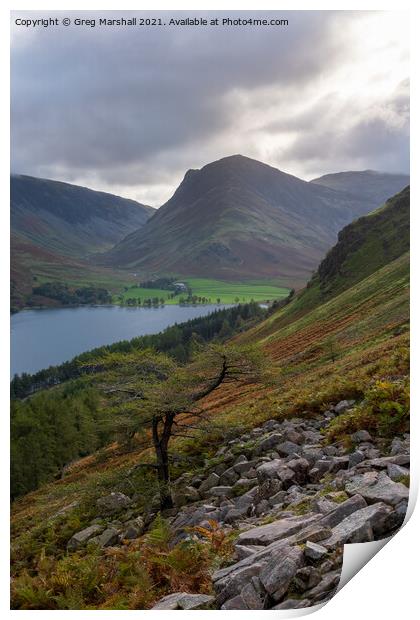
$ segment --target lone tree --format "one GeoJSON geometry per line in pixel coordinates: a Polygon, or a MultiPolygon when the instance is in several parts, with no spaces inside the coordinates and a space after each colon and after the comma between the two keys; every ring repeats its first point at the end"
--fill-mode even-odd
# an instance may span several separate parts
{"type": "Polygon", "coordinates": [[[325,341],[324,346],[326,353],[330,360],[330,361],[335,362],[339,355],[339,347],[337,339],[335,336],[329,336],[325,341]]]}
{"type": "MultiPolygon", "coordinates": [[[[191,430],[201,430],[209,422],[214,426],[201,402],[206,397],[223,385],[235,382],[256,382],[262,379],[265,367],[264,358],[261,351],[254,346],[231,346],[213,345],[196,355],[191,363],[185,366],[176,365],[168,356],[150,351],[143,352],[136,364],[140,372],[133,377],[132,359],[122,358],[130,376],[124,375],[121,366],[109,374],[110,379],[123,376],[124,380],[112,385],[104,385],[104,391],[114,399],[113,405],[120,428],[124,429],[125,436],[132,440],[136,434],[142,433],[146,445],[153,446],[156,462],[152,466],[156,469],[159,486],[161,510],[172,508],[173,504],[170,489],[169,454],[169,445],[172,438],[178,436],[192,438],[191,430]]],[[[138,357],[137,353],[130,357],[138,357]]]]}

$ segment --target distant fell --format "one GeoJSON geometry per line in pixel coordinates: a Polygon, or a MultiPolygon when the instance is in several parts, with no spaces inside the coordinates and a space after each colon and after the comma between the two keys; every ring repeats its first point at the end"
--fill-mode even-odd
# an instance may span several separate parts
{"type": "Polygon", "coordinates": [[[27,241],[51,251],[79,258],[86,256],[100,249],[109,248],[130,232],[142,226],[154,211],[151,207],[146,206],[129,199],[67,183],[21,175],[11,175],[11,227],[14,234],[27,241]]]}
{"type": "Polygon", "coordinates": [[[365,200],[369,200],[377,205],[381,204],[390,197],[400,191],[409,184],[409,176],[404,174],[383,173],[372,170],[367,170],[363,171],[351,171],[334,173],[325,175],[311,181],[312,183],[347,193],[365,200]]]}
{"type": "Polygon", "coordinates": [[[90,269],[87,263],[91,254],[111,247],[129,233],[143,225],[154,211],[152,208],[128,199],[66,183],[23,175],[11,175],[11,263],[12,305],[20,308],[31,294],[34,278],[40,276],[45,279],[64,280],[71,278],[84,281],[90,269]]]}
{"type": "Polygon", "coordinates": [[[173,273],[179,275],[205,276],[226,279],[275,278],[285,286],[303,286],[326,251],[335,242],[337,232],[354,218],[370,211],[379,204],[370,199],[305,181],[258,161],[239,155],[234,155],[211,163],[198,170],[189,170],[171,199],[158,210],[142,229],[129,235],[99,259],[104,264],[151,273],[173,273]]]}

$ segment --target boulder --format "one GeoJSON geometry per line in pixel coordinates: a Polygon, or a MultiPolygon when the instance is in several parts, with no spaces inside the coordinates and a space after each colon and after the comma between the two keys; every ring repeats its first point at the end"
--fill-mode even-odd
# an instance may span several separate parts
{"type": "Polygon", "coordinates": [[[115,545],[119,542],[118,530],[112,527],[104,530],[100,535],[90,539],[88,543],[93,543],[97,545],[102,548],[115,545]]]}
{"type": "Polygon", "coordinates": [[[372,442],[372,438],[368,431],[364,430],[359,430],[357,431],[351,435],[351,439],[353,442],[357,444],[367,442],[372,442]]]}
{"type": "Polygon", "coordinates": [[[361,496],[357,494],[340,504],[336,505],[336,508],[326,515],[322,517],[320,524],[333,528],[350,515],[366,507],[367,505],[365,499],[361,496]]]}
{"type": "Polygon", "coordinates": [[[284,464],[283,460],[279,459],[274,459],[276,460],[269,461],[257,467],[256,472],[257,470],[257,479],[260,484],[266,480],[273,478],[277,478],[279,470],[284,464]]]}
{"type": "Polygon", "coordinates": [[[96,505],[101,515],[110,515],[119,513],[128,508],[132,504],[132,500],[124,494],[119,492],[113,492],[108,495],[100,498],[97,500],[96,505]]]}
{"type": "Polygon", "coordinates": [[[266,499],[262,499],[255,507],[255,514],[256,516],[260,516],[266,514],[270,511],[271,507],[270,503],[266,499]]]}
{"type": "Polygon", "coordinates": [[[234,468],[233,466],[225,471],[220,475],[219,484],[220,485],[227,485],[231,486],[239,479],[239,475],[234,468]]]}
{"type": "Polygon", "coordinates": [[[204,494],[211,488],[217,485],[219,481],[220,477],[216,473],[212,472],[200,485],[198,488],[198,490],[200,494],[204,494]]]}
{"type": "Polygon", "coordinates": [[[302,435],[304,439],[306,444],[310,443],[315,444],[323,440],[323,436],[320,432],[312,430],[302,430],[302,435]]]}
{"type": "Polygon", "coordinates": [[[320,571],[312,566],[304,566],[297,571],[293,580],[292,583],[293,588],[300,592],[303,592],[316,586],[322,579],[320,571]]]}
{"type": "Polygon", "coordinates": [[[342,400],[333,407],[333,411],[338,415],[349,409],[355,404],[355,400],[342,400]]]}
{"type": "Polygon", "coordinates": [[[349,456],[347,455],[345,456],[336,456],[332,457],[331,462],[331,464],[329,470],[330,473],[335,473],[343,469],[348,469],[349,463],[349,456]]]}
{"type": "Polygon", "coordinates": [[[319,515],[309,514],[302,516],[294,516],[277,520],[271,523],[254,528],[240,534],[237,540],[238,544],[249,545],[258,545],[267,546],[274,542],[290,536],[310,525],[321,517],[319,515]]]}
{"type": "Polygon", "coordinates": [[[85,544],[92,538],[103,530],[103,527],[97,524],[94,524],[74,534],[70,539],[67,544],[67,549],[70,551],[74,551],[81,547],[85,544]]]}
{"type": "Polygon", "coordinates": [[[228,524],[231,524],[245,518],[248,514],[249,510],[248,508],[244,508],[240,509],[232,508],[226,514],[224,518],[224,522],[228,524]]]}
{"type": "Polygon", "coordinates": [[[293,541],[297,544],[305,543],[309,541],[314,542],[322,541],[330,537],[332,533],[331,528],[325,526],[316,522],[304,528],[293,536],[293,541]]]}
{"type": "Polygon", "coordinates": [[[317,460],[313,467],[309,472],[309,479],[313,482],[318,482],[329,472],[332,467],[333,463],[332,458],[326,458],[317,460]]]}
{"type": "Polygon", "coordinates": [[[236,557],[240,560],[241,560],[248,557],[253,555],[264,548],[263,546],[255,546],[235,545],[235,549],[236,557]]]}
{"type": "Polygon", "coordinates": [[[394,438],[391,444],[391,449],[390,454],[392,455],[405,454],[403,453],[408,454],[409,452],[409,439],[407,436],[407,438],[403,440],[399,438],[394,438]]]}
{"type": "Polygon", "coordinates": [[[234,500],[235,508],[239,510],[248,509],[253,505],[256,496],[259,490],[257,486],[251,489],[234,500]]]}
{"type": "Polygon", "coordinates": [[[322,458],[323,454],[322,449],[318,446],[304,446],[302,449],[301,456],[306,459],[310,463],[310,467],[314,467],[315,463],[322,458]]]}
{"type": "Polygon", "coordinates": [[[279,428],[280,427],[280,423],[276,420],[272,419],[270,419],[263,424],[262,428],[267,432],[269,432],[279,428]]]}
{"type": "Polygon", "coordinates": [[[264,454],[268,452],[274,448],[282,441],[283,437],[280,433],[274,433],[262,439],[259,443],[255,450],[255,454],[264,454]]]}
{"type": "Polygon", "coordinates": [[[247,609],[253,610],[264,609],[268,601],[268,596],[263,587],[258,577],[255,576],[251,578],[251,581],[242,588],[240,595],[245,604],[247,609]]]}
{"type": "Polygon", "coordinates": [[[254,466],[258,462],[257,459],[256,459],[248,461],[237,463],[233,465],[233,469],[237,472],[239,476],[241,476],[249,472],[254,466]]]}
{"type": "Polygon", "coordinates": [[[293,471],[295,475],[294,478],[297,484],[304,484],[307,480],[309,470],[310,466],[308,461],[304,458],[300,458],[296,459],[293,459],[287,462],[287,467],[293,471]]]}
{"type": "Polygon", "coordinates": [[[286,495],[286,491],[280,491],[268,498],[268,500],[272,508],[273,507],[283,503],[286,495]]]}
{"type": "Polygon", "coordinates": [[[365,456],[363,452],[359,450],[356,450],[350,454],[349,457],[349,461],[348,465],[349,469],[353,468],[354,467],[360,463],[365,460],[365,456]]]}
{"type": "Polygon", "coordinates": [[[282,483],[282,487],[287,490],[296,480],[296,474],[293,470],[286,466],[282,466],[280,470],[278,472],[278,478],[281,482],[282,483]]]}
{"type": "Polygon", "coordinates": [[[168,595],[159,600],[152,608],[152,610],[178,610],[182,609],[186,610],[197,609],[207,609],[215,600],[213,596],[202,594],[191,594],[184,592],[176,592],[168,595]]]}
{"type": "Polygon", "coordinates": [[[331,598],[334,594],[338,586],[340,579],[341,574],[341,570],[328,573],[324,576],[319,584],[310,590],[305,593],[305,597],[311,600],[312,605],[318,602],[331,598]]]}
{"type": "Polygon", "coordinates": [[[178,602],[178,608],[183,610],[204,609],[208,609],[212,606],[215,601],[215,597],[210,595],[200,594],[185,594],[178,602]]]}
{"type": "Polygon", "coordinates": [[[319,513],[324,514],[330,513],[332,511],[337,507],[336,503],[330,500],[325,497],[321,497],[314,501],[312,505],[312,510],[319,513]]]}
{"type": "Polygon", "coordinates": [[[244,610],[248,609],[247,605],[246,604],[240,595],[238,595],[224,602],[221,606],[221,610],[244,610]]]}
{"type": "Polygon", "coordinates": [[[308,541],[305,546],[304,553],[305,557],[311,560],[316,561],[323,559],[327,555],[328,551],[325,547],[319,544],[315,543],[311,541],[308,541]]]}
{"type": "MultiPolygon", "coordinates": [[[[258,562],[252,562],[246,566],[242,566],[238,562],[238,566],[228,567],[232,570],[228,571],[218,571],[213,575],[214,585],[214,589],[217,595],[216,600],[219,605],[239,595],[241,591],[249,582],[253,576],[258,576],[262,568],[262,564],[258,562]],[[221,573],[222,575],[219,579],[217,578],[221,573]]],[[[252,556],[251,558],[246,558],[245,561],[249,559],[252,560],[252,556]]],[[[246,607],[241,607],[241,609],[246,608],[246,607]]]]}
{"type": "Polygon", "coordinates": [[[227,497],[225,498],[231,497],[234,495],[233,490],[231,486],[218,486],[211,488],[204,494],[208,497],[227,497]]]}
{"type": "Polygon", "coordinates": [[[184,506],[186,504],[195,502],[200,500],[201,498],[200,494],[197,489],[192,486],[187,486],[180,489],[173,494],[173,499],[174,503],[177,508],[184,506]]]}
{"type": "Polygon", "coordinates": [[[395,482],[399,482],[402,478],[407,478],[410,474],[410,470],[404,467],[394,464],[388,464],[387,468],[387,472],[388,476],[391,480],[395,482]]]}
{"type": "Polygon", "coordinates": [[[386,469],[389,464],[394,464],[402,466],[410,464],[410,454],[399,454],[395,455],[386,457],[381,457],[367,460],[363,465],[371,468],[378,469],[386,469]]]}
{"type": "Polygon", "coordinates": [[[283,435],[283,439],[291,442],[296,444],[300,444],[303,443],[304,439],[303,435],[296,430],[293,426],[291,426],[283,430],[282,435],[283,435]]]}
{"type": "Polygon", "coordinates": [[[214,505],[203,505],[198,507],[194,506],[189,507],[178,513],[171,525],[173,530],[175,531],[194,526],[209,518],[218,521],[220,520],[220,509],[215,509],[214,505]]]}
{"type": "Polygon", "coordinates": [[[373,529],[376,523],[380,523],[383,519],[392,510],[385,504],[381,502],[361,509],[351,514],[333,528],[333,532],[331,537],[322,543],[328,549],[341,546],[347,543],[366,542],[374,540],[374,533],[373,529]]]}
{"type": "Polygon", "coordinates": [[[367,474],[359,477],[346,485],[346,491],[351,495],[356,493],[361,496],[370,504],[378,502],[383,502],[395,506],[403,500],[408,499],[409,491],[407,487],[401,483],[394,482],[382,471],[375,480],[367,474]]]}
{"type": "Polygon", "coordinates": [[[240,478],[232,487],[233,492],[234,496],[242,495],[243,494],[258,486],[258,482],[257,478],[252,479],[246,478],[240,478]]]}
{"type": "Polygon", "coordinates": [[[302,448],[297,444],[290,441],[286,441],[281,443],[276,446],[276,450],[281,457],[287,457],[293,455],[298,455],[302,452],[302,448]]]}
{"type": "Polygon", "coordinates": [[[323,451],[326,456],[336,456],[338,453],[338,448],[333,445],[328,445],[323,447],[323,451]]]}
{"type": "Polygon", "coordinates": [[[288,545],[271,555],[267,563],[261,571],[259,577],[261,582],[265,589],[275,601],[279,602],[287,591],[292,580],[296,574],[297,570],[303,565],[304,561],[303,551],[298,547],[288,545]]]}
{"type": "Polygon", "coordinates": [[[145,525],[143,520],[140,516],[130,521],[125,524],[125,528],[121,535],[121,539],[131,540],[139,537],[144,533],[145,525]]]}

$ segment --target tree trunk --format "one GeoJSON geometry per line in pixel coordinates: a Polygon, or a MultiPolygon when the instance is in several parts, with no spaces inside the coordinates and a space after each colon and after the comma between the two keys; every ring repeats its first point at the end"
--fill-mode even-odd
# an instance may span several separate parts
{"type": "Polygon", "coordinates": [[[159,434],[159,419],[153,419],[152,426],[154,447],[157,461],[157,470],[159,486],[160,500],[161,511],[173,508],[173,504],[169,482],[169,470],[168,445],[171,434],[173,419],[171,416],[165,416],[163,424],[164,426],[161,437],[159,434]]]}

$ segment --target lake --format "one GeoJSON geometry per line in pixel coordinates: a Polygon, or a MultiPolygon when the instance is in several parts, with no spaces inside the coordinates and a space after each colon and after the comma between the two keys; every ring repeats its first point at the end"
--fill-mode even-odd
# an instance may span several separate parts
{"type": "Polygon", "coordinates": [[[168,305],[157,308],[138,308],[114,306],[86,306],[70,308],[25,310],[11,316],[11,374],[34,373],[44,368],[64,362],[85,351],[122,340],[127,340],[138,336],[157,333],[171,325],[211,313],[226,306],[212,304],[203,306],[186,306],[168,305]]]}

